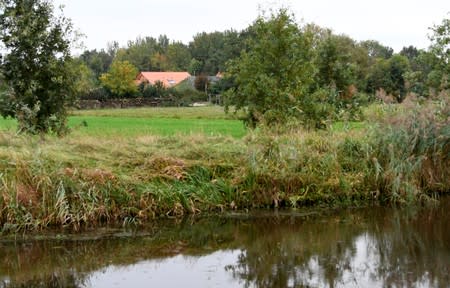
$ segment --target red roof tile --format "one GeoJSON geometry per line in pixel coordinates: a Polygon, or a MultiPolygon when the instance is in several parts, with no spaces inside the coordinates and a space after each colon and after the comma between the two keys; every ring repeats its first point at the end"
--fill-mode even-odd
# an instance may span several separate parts
{"type": "Polygon", "coordinates": [[[158,81],[159,81],[163,83],[165,87],[173,87],[177,85],[183,81],[192,76],[187,72],[141,72],[137,77],[136,81],[139,83],[146,81],[152,85],[156,84],[154,83],[158,81]]]}

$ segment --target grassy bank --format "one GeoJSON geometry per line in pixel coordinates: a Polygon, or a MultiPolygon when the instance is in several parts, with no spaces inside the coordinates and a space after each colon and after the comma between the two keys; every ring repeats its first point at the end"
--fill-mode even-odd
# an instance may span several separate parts
{"type": "Polygon", "coordinates": [[[239,122],[229,119],[221,111],[207,110],[161,110],[157,113],[150,109],[77,112],[70,121],[86,121],[83,125],[74,125],[74,132],[65,138],[19,136],[12,129],[0,132],[0,222],[3,231],[33,230],[51,226],[65,226],[75,229],[107,223],[141,223],[159,216],[171,216],[238,209],[269,207],[298,207],[304,205],[352,205],[378,201],[393,203],[415,202],[449,191],[450,137],[448,101],[425,107],[378,106],[367,110],[368,120],[365,124],[339,125],[327,131],[305,131],[296,127],[280,133],[262,129],[246,133],[239,122]],[[190,130],[199,123],[215,123],[224,120],[223,130],[217,128],[190,130]],[[186,124],[177,130],[171,130],[160,124],[161,130],[151,130],[156,124],[151,120],[159,120],[173,128],[175,121],[186,124]]]}

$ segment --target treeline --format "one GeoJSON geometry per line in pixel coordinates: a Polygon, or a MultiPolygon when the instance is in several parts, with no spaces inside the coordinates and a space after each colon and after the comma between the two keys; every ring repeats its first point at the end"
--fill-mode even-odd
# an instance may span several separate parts
{"type": "Polygon", "coordinates": [[[100,100],[110,98],[148,97],[161,98],[168,100],[173,99],[165,103],[181,104],[196,101],[205,101],[209,99],[217,99],[217,97],[211,98],[211,95],[219,95],[228,85],[226,81],[208,81],[207,75],[211,76],[226,70],[226,63],[231,59],[236,59],[244,49],[247,37],[246,33],[229,30],[224,32],[202,33],[195,35],[193,41],[186,45],[180,42],[172,41],[165,35],[161,35],[157,38],[151,37],[138,38],[133,41],[129,41],[125,47],[120,47],[117,42],[108,43],[107,49],[97,50],[86,50],[75,60],[82,75],[79,87],[82,87],[81,99],[96,99],[100,100]],[[169,88],[156,84],[136,87],[134,83],[135,76],[141,71],[187,71],[196,78],[176,88],[169,88]],[[106,75],[116,80],[104,81],[106,75]],[[126,77],[122,76],[128,73],[126,77]]]}
{"type": "MultiPolygon", "coordinates": [[[[357,41],[346,35],[337,35],[329,29],[312,24],[308,24],[303,27],[304,32],[313,35],[313,52],[310,63],[314,66],[313,72],[318,84],[332,86],[342,93],[348,93],[349,89],[367,94],[364,98],[372,98],[376,93],[386,101],[402,102],[409,91],[425,97],[438,94],[442,90],[448,88],[446,66],[436,49],[419,49],[413,46],[406,46],[398,53],[394,53],[393,49],[375,40],[357,41]]],[[[101,98],[144,97],[150,95],[161,97],[168,95],[180,98],[179,89],[170,91],[156,87],[150,88],[152,92],[145,92],[143,88],[137,89],[132,85],[133,75],[124,83],[117,83],[125,90],[117,92],[101,80],[103,75],[110,73],[114,63],[125,66],[130,64],[137,71],[187,71],[192,75],[215,75],[219,72],[226,73],[228,62],[239,57],[243,51],[249,51],[249,44],[256,35],[255,23],[243,31],[228,30],[223,32],[201,33],[194,36],[192,41],[188,44],[170,40],[166,35],[161,35],[157,38],[151,37],[138,38],[133,41],[129,41],[125,47],[120,47],[117,42],[112,42],[107,45],[107,49],[97,50],[86,50],[76,59],[82,74],[80,87],[84,98],[101,98]]],[[[223,82],[210,84],[208,93],[219,94],[233,84],[223,82]]],[[[200,91],[205,91],[200,84],[200,91]]],[[[195,98],[202,98],[199,94],[195,98]]]]}
{"type": "Polygon", "coordinates": [[[108,72],[109,68],[113,61],[128,61],[140,71],[187,71],[193,75],[205,74],[210,75],[215,75],[220,71],[224,71],[226,62],[231,59],[236,58],[245,47],[245,40],[247,36],[245,32],[238,32],[234,30],[229,30],[224,32],[200,33],[194,36],[193,40],[187,46],[181,42],[172,41],[165,35],[161,35],[157,38],[151,37],[138,38],[127,43],[126,47],[120,47],[117,42],[108,43],[107,49],[97,50],[86,50],[78,57],[86,66],[90,68],[96,77],[100,77],[104,73],[108,72]]]}

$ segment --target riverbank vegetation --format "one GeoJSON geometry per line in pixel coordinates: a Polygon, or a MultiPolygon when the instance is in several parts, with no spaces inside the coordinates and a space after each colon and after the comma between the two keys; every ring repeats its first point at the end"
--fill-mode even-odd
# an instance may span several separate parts
{"type": "MultiPolygon", "coordinates": [[[[373,105],[364,112],[367,121],[355,124],[344,122],[327,130],[307,130],[294,125],[277,130],[262,128],[250,130],[242,137],[234,137],[230,134],[210,135],[201,132],[160,135],[142,130],[140,135],[94,134],[84,131],[95,125],[95,120],[89,120],[86,126],[77,126],[69,136],[62,138],[18,135],[13,131],[1,131],[0,138],[0,220],[3,231],[32,230],[52,226],[76,229],[108,223],[138,224],[157,217],[260,208],[281,207],[293,208],[308,205],[365,205],[370,202],[411,203],[433,199],[450,188],[448,167],[450,159],[449,100],[395,105],[373,105]]],[[[126,114],[145,115],[145,108],[119,111],[126,114]]],[[[191,108],[175,109],[177,117],[183,119],[182,111],[192,116],[191,108]]],[[[100,111],[97,119],[101,120],[107,111],[100,111]]],[[[240,123],[235,120],[222,120],[231,123],[240,123]]],[[[76,112],[81,118],[84,112],[76,112]]],[[[96,112],[87,111],[86,116],[96,112]]]]}

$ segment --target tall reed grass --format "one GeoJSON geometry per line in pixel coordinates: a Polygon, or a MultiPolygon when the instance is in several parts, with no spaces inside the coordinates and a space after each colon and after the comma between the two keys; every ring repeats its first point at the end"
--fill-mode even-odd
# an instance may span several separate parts
{"type": "Polygon", "coordinates": [[[438,193],[450,192],[450,105],[449,96],[438,100],[421,104],[414,102],[405,104],[402,108],[402,112],[378,121],[378,125],[372,132],[373,157],[370,162],[372,177],[368,177],[370,184],[384,200],[391,202],[411,202],[432,196],[438,193]]]}

